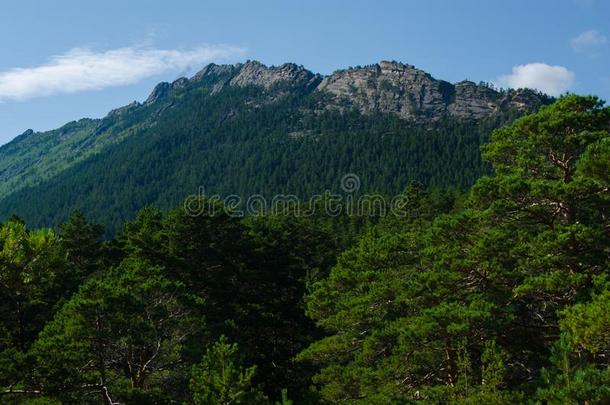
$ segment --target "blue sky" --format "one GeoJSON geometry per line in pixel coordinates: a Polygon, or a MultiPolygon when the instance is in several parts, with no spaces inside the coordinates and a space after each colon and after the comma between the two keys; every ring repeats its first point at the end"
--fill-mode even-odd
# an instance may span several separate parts
{"type": "Polygon", "coordinates": [[[98,1],[54,0],[3,0],[0,6],[0,145],[27,129],[48,130],[82,117],[101,117],[111,109],[135,100],[143,101],[158,81],[170,81],[182,75],[190,75],[209,62],[230,63],[255,59],[267,64],[298,63],[316,72],[327,74],[338,68],[368,64],[387,59],[413,64],[439,78],[454,82],[466,79],[492,82],[504,86],[536,87],[551,93],[570,91],[595,94],[610,100],[610,2],[602,0],[514,0],[340,1],[196,1],[112,0],[98,1]]]}

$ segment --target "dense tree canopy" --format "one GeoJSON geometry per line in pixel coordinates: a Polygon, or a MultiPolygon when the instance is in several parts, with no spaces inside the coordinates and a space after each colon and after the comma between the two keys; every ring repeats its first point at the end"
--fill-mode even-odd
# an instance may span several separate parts
{"type": "Polygon", "coordinates": [[[496,131],[483,153],[494,164],[494,175],[480,179],[475,185],[464,208],[448,215],[417,219],[397,231],[384,232],[382,226],[363,238],[359,245],[342,255],[329,277],[315,284],[308,298],[309,314],[330,334],[300,354],[324,366],[315,379],[322,387],[322,397],[332,402],[382,403],[422,399],[480,403],[482,397],[496,403],[515,401],[524,393],[560,403],[608,399],[603,382],[607,381],[608,363],[603,351],[608,349],[602,317],[593,320],[592,313],[601,313],[610,254],[609,187],[607,172],[610,110],[594,97],[567,96],[538,113],[517,120],[513,125],[496,131]],[[580,361],[564,370],[557,359],[577,356],[580,361]],[[561,387],[571,381],[578,387],[561,387]]]}
{"type": "MultiPolygon", "coordinates": [[[[199,88],[176,95],[166,106],[152,105],[106,117],[89,139],[80,140],[82,144],[111,141],[102,151],[40,182],[0,197],[0,219],[16,212],[31,226],[50,226],[65,221],[73,209],[85,209],[89,218],[107,225],[107,236],[114,236],[126,221],[133,219],[137,210],[150,205],[165,210],[174,208],[186,197],[203,187],[208,195],[238,195],[245,199],[254,193],[270,197],[277,193],[294,194],[303,199],[327,190],[339,191],[341,177],[348,173],[356,173],[362,179],[360,192],[380,192],[392,195],[399,193],[409,182],[417,181],[430,186],[465,190],[490,169],[480,158],[479,145],[488,140],[490,131],[519,116],[518,112],[508,110],[477,121],[462,121],[450,118],[422,123],[408,122],[390,114],[364,114],[348,108],[343,112],[323,109],[327,102],[319,91],[305,96],[278,88],[269,91],[281,102],[269,103],[268,94],[255,87],[229,87],[218,93],[212,91],[215,82],[203,82],[199,88]]],[[[58,132],[79,138],[70,127],[58,132]]],[[[72,154],[80,154],[80,149],[76,147],[72,154]]]]}
{"type": "Polygon", "coordinates": [[[483,157],[493,165],[493,174],[480,178],[467,194],[434,190],[413,182],[399,195],[405,215],[361,218],[346,212],[339,216],[263,214],[240,218],[218,203],[201,196],[202,201],[219,209],[195,216],[183,208],[165,212],[153,207],[145,208],[111,240],[102,240],[103,230],[77,211],[59,230],[32,230],[16,217],[0,225],[0,402],[10,404],[191,404],[341,403],[362,404],[414,403],[481,404],[607,404],[610,398],[610,109],[594,97],[566,95],[552,105],[494,132],[490,143],[483,148],[483,157]]]}

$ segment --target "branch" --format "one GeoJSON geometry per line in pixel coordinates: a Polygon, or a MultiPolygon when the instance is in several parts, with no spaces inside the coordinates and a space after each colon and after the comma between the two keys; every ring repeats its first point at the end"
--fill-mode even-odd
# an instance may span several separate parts
{"type": "Polygon", "coordinates": [[[33,395],[41,395],[43,391],[37,390],[26,390],[9,388],[9,389],[2,391],[0,391],[0,395],[16,394],[33,395]]]}

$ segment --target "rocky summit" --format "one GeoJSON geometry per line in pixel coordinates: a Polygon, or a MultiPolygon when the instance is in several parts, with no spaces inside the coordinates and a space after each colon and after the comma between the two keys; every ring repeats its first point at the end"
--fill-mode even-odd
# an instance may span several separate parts
{"type": "Polygon", "coordinates": [[[382,61],[379,64],[339,71],[327,77],[320,83],[318,90],[332,93],[365,113],[376,111],[396,114],[402,118],[412,120],[437,119],[447,115],[461,119],[479,119],[505,109],[514,108],[518,110],[525,110],[538,107],[541,101],[541,96],[532,90],[524,89],[507,92],[498,91],[485,85],[479,85],[469,81],[463,81],[456,84],[436,79],[429,74],[411,65],[395,62],[382,61]]]}
{"type": "MultiPolygon", "coordinates": [[[[340,70],[326,76],[314,73],[293,63],[286,63],[279,66],[267,66],[257,61],[249,61],[243,64],[229,65],[209,64],[189,80],[196,82],[208,77],[224,78],[215,83],[211,93],[216,93],[226,86],[254,86],[269,91],[276,87],[298,89],[307,93],[317,91],[331,96],[324,108],[354,108],[365,114],[376,112],[395,114],[401,118],[412,121],[436,120],[448,116],[463,120],[480,119],[499,112],[513,109],[521,112],[534,110],[549,102],[548,97],[531,89],[499,90],[487,85],[465,80],[454,84],[443,80],[436,79],[428,73],[411,65],[393,61],[382,61],[376,64],[340,70]]],[[[148,98],[147,103],[156,101],[177,87],[184,87],[187,79],[182,78],[172,83],[160,83],[148,98]]]]}
{"type": "Polygon", "coordinates": [[[479,154],[480,143],[489,139],[491,131],[550,101],[549,97],[531,90],[497,90],[487,85],[464,81],[455,84],[435,78],[425,71],[404,63],[382,61],[376,64],[339,70],[329,75],[320,75],[292,62],[270,67],[255,60],[237,64],[209,64],[191,77],[158,84],[144,102],[134,102],[112,110],[103,119],[80,119],[48,132],[27,132],[0,148],[0,219],[15,213],[36,225],[53,226],[62,221],[77,207],[88,207],[94,218],[114,232],[142,206],[171,207],[198,188],[221,195],[239,195],[289,193],[308,196],[337,186],[337,179],[348,172],[362,176],[362,190],[397,194],[412,180],[431,186],[467,188],[488,169],[479,154]]]}

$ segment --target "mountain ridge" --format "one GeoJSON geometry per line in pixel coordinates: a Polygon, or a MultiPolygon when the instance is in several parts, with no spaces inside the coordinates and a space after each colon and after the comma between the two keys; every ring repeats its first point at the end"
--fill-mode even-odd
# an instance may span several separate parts
{"type": "Polygon", "coordinates": [[[157,85],[145,103],[153,102],[174,89],[184,87],[184,83],[200,80],[211,74],[235,74],[230,80],[218,83],[212,93],[218,92],[225,86],[261,86],[268,90],[274,85],[283,82],[291,82],[297,85],[302,85],[307,92],[316,91],[324,91],[336,96],[343,101],[353,99],[351,106],[355,106],[365,113],[375,110],[399,115],[403,119],[415,120],[428,119],[440,119],[444,113],[461,119],[478,119],[506,108],[513,108],[524,111],[533,106],[539,107],[541,102],[546,102],[549,97],[532,89],[500,90],[466,80],[454,83],[436,79],[430,74],[412,65],[394,61],[382,61],[372,65],[338,70],[328,75],[321,75],[294,63],[287,63],[277,66],[267,66],[257,61],[248,61],[242,64],[226,65],[209,64],[189,79],[182,77],[171,83],[163,82],[157,85]],[[365,93],[365,99],[374,100],[373,105],[362,98],[361,93],[365,93]],[[413,95],[419,95],[419,99],[413,100],[413,95]]]}
{"type": "Polygon", "coordinates": [[[359,170],[373,190],[394,193],[412,179],[434,185],[465,187],[485,170],[478,155],[478,144],[486,139],[492,129],[528,111],[535,111],[551,99],[532,90],[497,90],[470,82],[451,83],[437,79],[411,65],[389,62],[342,70],[323,76],[293,63],[270,67],[254,60],[234,65],[209,64],[191,77],[157,84],[144,102],[136,101],[110,111],[104,118],[73,121],[55,130],[43,132],[28,131],[0,148],[0,217],[17,213],[39,225],[53,225],[70,210],[84,204],[102,204],[87,198],[102,193],[114,194],[114,199],[104,196],[105,206],[99,207],[102,222],[125,193],[142,193],[141,197],[123,203],[115,223],[128,219],[131,212],[143,205],[159,203],[167,208],[204,183],[209,190],[227,194],[265,191],[269,195],[280,187],[307,193],[313,192],[347,171],[359,170]],[[380,154],[386,156],[385,168],[378,173],[369,173],[380,154]],[[450,164],[464,167],[453,174],[450,164]],[[385,138],[389,132],[395,134],[393,140],[385,138]],[[301,177],[307,178],[310,183],[303,185],[301,177]],[[138,171],[158,174],[145,176],[138,171]],[[238,171],[240,167],[248,168],[244,173],[238,171]],[[173,189],[164,197],[164,189],[173,189]],[[189,180],[178,178],[180,172],[189,180]]]}
{"type": "MultiPolygon", "coordinates": [[[[83,120],[100,121],[108,117],[139,106],[152,104],[163,99],[174,91],[182,89],[189,83],[200,81],[209,75],[225,75],[237,72],[238,74],[226,81],[219,81],[210,93],[215,94],[227,85],[236,86],[260,86],[268,89],[275,84],[292,80],[298,84],[303,82],[303,77],[307,78],[307,91],[326,91],[336,96],[348,98],[345,89],[351,84],[356,90],[351,95],[357,95],[359,89],[363,88],[365,80],[354,79],[354,75],[360,79],[365,75],[377,74],[382,87],[387,85],[386,79],[389,72],[406,74],[407,78],[418,75],[426,78],[430,82],[438,82],[441,86],[450,86],[454,88],[447,92],[462,96],[456,103],[447,102],[449,114],[462,118],[479,118],[497,111],[501,108],[513,107],[522,111],[548,103],[551,97],[532,89],[527,88],[500,90],[468,80],[453,83],[440,79],[436,79],[430,74],[412,65],[400,62],[383,60],[376,64],[339,69],[328,75],[314,73],[303,66],[290,62],[279,65],[267,65],[255,60],[249,60],[244,63],[228,64],[209,63],[191,77],[180,77],[171,82],[159,82],[143,102],[134,101],[126,105],[110,110],[106,116],[101,118],[83,118],[67,123],[66,125],[83,120]],[[481,95],[487,98],[495,98],[498,103],[485,107],[478,105],[469,108],[464,106],[466,100],[476,100],[464,95],[481,95]],[[355,83],[343,84],[351,79],[355,83]]],[[[402,113],[400,109],[384,108],[383,104],[365,107],[353,102],[367,113],[377,108],[382,112],[395,113],[405,119],[417,118],[412,114],[402,113]]],[[[34,135],[53,131],[35,131],[28,129],[1,147],[1,149],[25,135],[34,135]]],[[[404,93],[405,89],[395,88],[404,93]]]]}

